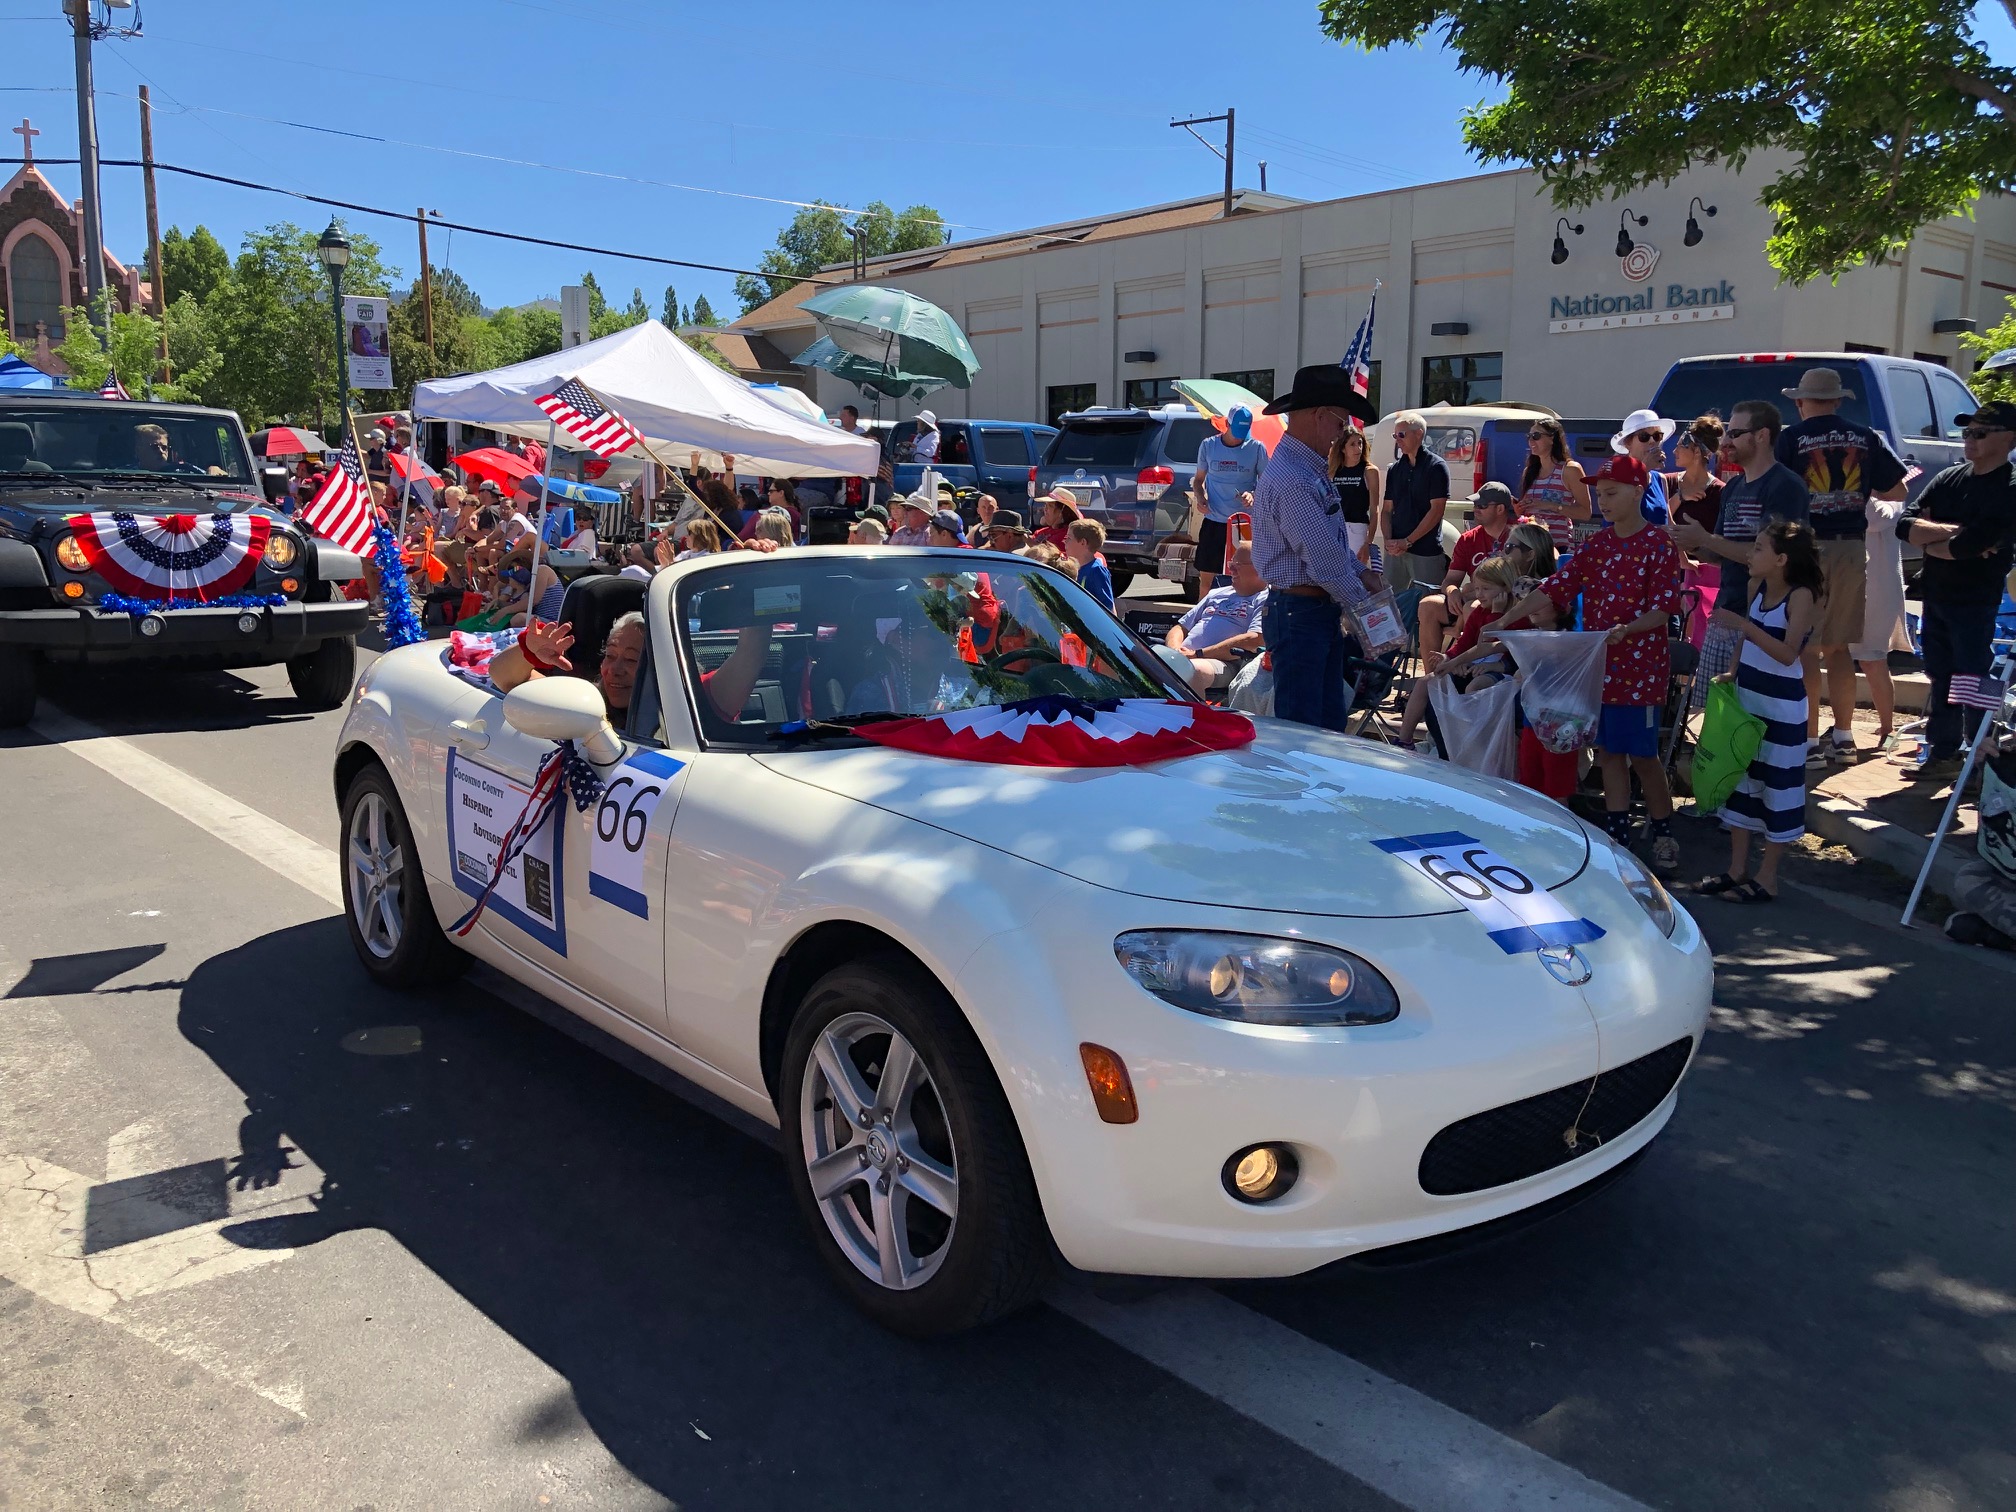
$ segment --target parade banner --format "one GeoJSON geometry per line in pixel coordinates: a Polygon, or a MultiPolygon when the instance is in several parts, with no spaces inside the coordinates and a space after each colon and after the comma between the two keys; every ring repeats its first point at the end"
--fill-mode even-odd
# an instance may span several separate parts
{"type": "Polygon", "coordinates": [[[500,876],[497,861],[515,821],[527,813],[534,790],[510,776],[448,752],[446,795],[450,854],[457,888],[473,899],[484,900],[488,911],[509,922],[560,956],[567,954],[562,886],[564,825],[543,812],[532,816],[535,826],[519,854],[506,858],[500,876]],[[494,891],[485,892],[495,879],[494,891]]]}
{"type": "Polygon", "coordinates": [[[350,387],[357,389],[392,389],[393,383],[387,301],[377,296],[344,296],[343,315],[350,387]]]}

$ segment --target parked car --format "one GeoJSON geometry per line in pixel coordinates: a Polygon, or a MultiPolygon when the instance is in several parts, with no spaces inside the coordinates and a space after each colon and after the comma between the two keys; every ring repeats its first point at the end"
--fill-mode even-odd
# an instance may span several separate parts
{"type": "Polygon", "coordinates": [[[0,393],[0,728],[24,725],[34,715],[38,667],[46,663],[132,663],[219,668],[285,664],[292,690],[309,708],[338,708],[352,688],[356,635],[367,624],[369,605],[336,598],[332,585],[364,575],[359,557],[319,540],[270,506],[285,493],[287,469],[273,464],[256,470],[237,414],[226,410],[123,400],[57,390],[0,393]],[[189,602],[207,581],[225,605],[146,611],[146,603],[189,602]]]}
{"type": "MultiPolygon", "coordinates": [[[[1470,513],[1467,500],[1487,481],[1498,481],[1518,494],[1528,453],[1528,433],[1535,415],[1555,419],[1563,425],[1570,456],[1592,472],[1611,454],[1610,441],[1622,422],[1614,419],[1567,419],[1547,407],[1520,401],[1504,401],[1490,405],[1452,406],[1444,402],[1418,410],[1428,427],[1426,445],[1448,464],[1452,492],[1446,518],[1466,529],[1470,513]]],[[[1380,419],[1373,452],[1386,465],[1398,452],[1391,436],[1397,410],[1380,419]]]]}
{"type": "Polygon", "coordinates": [[[814,548],[673,565],[643,585],[647,645],[621,731],[592,681],[552,675],[498,695],[454,674],[437,644],[395,649],[369,667],[333,754],[346,922],[362,970],[391,988],[440,982],[477,957],[775,1128],[805,1230],[844,1294],[888,1327],[919,1335],[972,1327],[1040,1296],[1051,1253],[1088,1272],[1229,1278],[1290,1275],[1566,1204],[1633,1162],[1667,1123],[1710,1011],[1713,955],[1695,923],[1630,853],[1540,794],[1358,740],[1266,719],[1198,741],[1180,733],[1215,713],[1072,580],[1025,558],[964,550],[814,548]],[[523,852],[498,852],[561,738],[597,765],[602,795],[531,828],[523,852]],[[971,607],[986,602],[1014,643],[970,661],[971,607]],[[1137,733],[1150,741],[1138,764],[1109,764],[1137,733]],[[1029,713],[1044,694],[1081,712],[1029,713]],[[489,898],[463,932],[442,929],[489,898]]]}
{"type": "Polygon", "coordinates": [[[1185,405],[1155,408],[1095,408],[1067,414],[1034,473],[1033,488],[1037,496],[1059,485],[1071,491],[1108,533],[1104,552],[1113,576],[1115,594],[1123,593],[1137,574],[1155,575],[1158,548],[1182,531],[1190,504],[1188,489],[1195,472],[1199,447],[1214,430],[1211,420],[1185,405]]]}
{"type": "MultiPolygon", "coordinates": [[[[1039,460],[1056,432],[1051,426],[1031,422],[976,419],[942,419],[937,422],[940,435],[939,455],[932,468],[958,493],[991,494],[1001,506],[1026,514],[1032,465],[1039,460]]],[[[885,453],[894,460],[894,487],[901,493],[915,492],[925,468],[910,457],[917,429],[915,420],[903,420],[890,427],[884,437],[885,453]]],[[[965,512],[969,525],[975,517],[969,505],[965,512]]]]}

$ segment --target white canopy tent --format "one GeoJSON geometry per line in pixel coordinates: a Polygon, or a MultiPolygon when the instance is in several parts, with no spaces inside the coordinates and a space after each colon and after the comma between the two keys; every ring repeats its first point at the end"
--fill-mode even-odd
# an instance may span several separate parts
{"type": "Polygon", "coordinates": [[[804,477],[875,476],[881,458],[876,441],[809,420],[759,396],[746,381],[713,365],[656,321],[648,321],[589,343],[492,371],[422,382],[415,387],[413,407],[416,417],[458,421],[541,442],[548,440],[549,420],[533,401],[567,378],[578,379],[631,422],[666,463],[685,467],[697,450],[701,464],[719,470],[730,455],[740,476],[804,477]]]}

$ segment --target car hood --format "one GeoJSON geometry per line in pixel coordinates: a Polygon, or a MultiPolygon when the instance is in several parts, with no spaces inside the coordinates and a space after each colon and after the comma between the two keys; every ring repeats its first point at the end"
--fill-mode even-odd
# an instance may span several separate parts
{"type": "Polygon", "coordinates": [[[29,516],[53,516],[63,518],[79,514],[116,511],[144,515],[251,511],[279,517],[255,486],[231,484],[212,485],[201,491],[185,488],[86,488],[65,484],[39,485],[11,479],[0,485],[0,507],[29,516]]]}
{"type": "Polygon", "coordinates": [[[1573,879],[1588,862],[1589,833],[1566,809],[1534,792],[1382,745],[1261,718],[1254,744],[1135,768],[1064,769],[975,764],[869,746],[761,754],[752,759],[785,776],[942,829],[1098,886],[1148,897],[1218,906],[1339,916],[1390,917],[1451,912],[1457,905],[1433,881],[1375,846],[1382,838],[1455,832],[1472,837],[1549,889],[1573,879]]]}

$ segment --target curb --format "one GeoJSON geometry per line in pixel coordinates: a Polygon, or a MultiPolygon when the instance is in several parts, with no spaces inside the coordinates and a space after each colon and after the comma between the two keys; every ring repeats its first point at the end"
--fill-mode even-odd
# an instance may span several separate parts
{"type": "MultiPolygon", "coordinates": [[[[1863,806],[1845,797],[1808,793],[1807,828],[1829,842],[1842,845],[1861,859],[1884,864],[1908,879],[1915,878],[1924,862],[1928,839],[1886,821],[1872,817],[1863,806]]],[[[1927,890],[1950,898],[1953,894],[1956,875],[1971,853],[1965,845],[1956,845],[1950,834],[1938,853],[1927,879],[1927,890]]]]}

